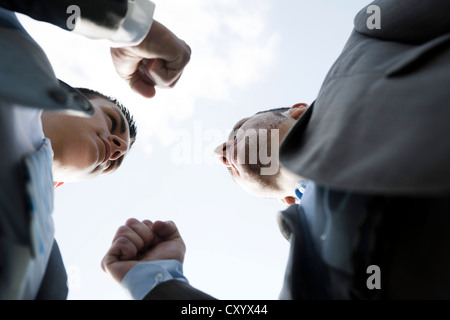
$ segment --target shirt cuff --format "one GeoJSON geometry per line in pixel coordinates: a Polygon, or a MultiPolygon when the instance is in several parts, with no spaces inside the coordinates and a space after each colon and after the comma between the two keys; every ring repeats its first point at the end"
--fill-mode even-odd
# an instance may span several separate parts
{"type": "Polygon", "coordinates": [[[152,290],[159,284],[171,280],[179,280],[188,283],[188,281],[183,274],[183,264],[178,260],[173,259],[169,260],[164,260],[144,262],[139,263],[126,274],[121,283],[122,287],[127,291],[131,298],[137,300],[141,300],[152,290]]]}
{"type": "Polygon", "coordinates": [[[155,9],[155,4],[149,0],[128,0],[127,11],[125,16],[117,29],[110,29],[104,26],[99,25],[91,21],[84,19],[78,19],[75,25],[73,32],[92,39],[103,39],[108,41],[111,47],[115,47],[132,46],[140,44],[151,28],[153,21],[153,17],[155,9]]]}
{"type": "Polygon", "coordinates": [[[112,42],[111,46],[114,47],[131,46],[140,44],[148,33],[151,28],[153,21],[153,17],[155,9],[155,4],[148,0],[128,0],[128,8],[127,13],[120,27],[109,40],[112,42]]]}

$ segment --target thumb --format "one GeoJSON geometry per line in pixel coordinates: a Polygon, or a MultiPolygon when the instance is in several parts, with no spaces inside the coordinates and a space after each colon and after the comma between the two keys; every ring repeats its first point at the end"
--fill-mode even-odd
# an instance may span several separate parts
{"type": "Polygon", "coordinates": [[[102,260],[101,267],[104,272],[108,273],[115,279],[120,282],[128,271],[138,263],[132,260],[137,254],[137,250],[135,246],[126,237],[121,237],[114,242],[110,249],[102,260]]]}

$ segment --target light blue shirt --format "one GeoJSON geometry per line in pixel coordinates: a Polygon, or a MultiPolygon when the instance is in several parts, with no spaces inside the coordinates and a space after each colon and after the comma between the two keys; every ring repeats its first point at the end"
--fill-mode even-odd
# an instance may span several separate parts
{"type": "Polygon", "coordinates": [[[313,222],[314,209],[315,201],[315,192],[314,194],[315,183],[311,181],[305,181],[303,180],[296,185],[303,188],[295,190],[297,195],[301,201],[301,206],[303,207],[308,225],[309,228],[312,228],[313,222]]]}
{"type": "MultiPolygon", "coordinates": [[[[52,168],[53,152],[50,140],[45,138],[41,140],[41,144],[36,151],[28,153],[24,158],[26,176],[25,191],[28,207],[27,217],[29,221],[29,227],[30,244],[19,241],[14,236],[2,238],[2,262],[4,274],[0,283],[0,299],[34,299],[38,292],[47,267],[48,261],[54,241],[54,226],[52,217],[54,192],[53,187],[52,168]]],[[[1,212],[0,220],[4,223],[8,223],[8,212],[1,212]]],[[[4,198],[2,193],[0,197],[0,205],[4,204],[9,200],[4,198]]]]}
{"type": "Polygon", "coordinates": [[[154,288],[159,284],[171,280],[179,280],[188,283],[188,281],[183,274],[183,264],[178,260],[173,259],[169,260],[164,260],[144,262],[139,263],[128,272],[123,279],[121,285],[133,299],[141,300],[154,288]]]}

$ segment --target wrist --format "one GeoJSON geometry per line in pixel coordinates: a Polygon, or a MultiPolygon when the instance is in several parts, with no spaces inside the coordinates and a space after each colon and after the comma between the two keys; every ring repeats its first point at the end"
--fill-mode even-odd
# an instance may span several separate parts
{"type": "Polygon", "coordinates": [[[179,280],[188,283],[188,281],[183,274],[183,265],[179,260],[173,259],[163,260],[142,262],[137,264],[126,274],[121,283],[122,286],[133,299],[140,300],[144,298],[151,290],[161,283],[172,280],[179,280]]]}

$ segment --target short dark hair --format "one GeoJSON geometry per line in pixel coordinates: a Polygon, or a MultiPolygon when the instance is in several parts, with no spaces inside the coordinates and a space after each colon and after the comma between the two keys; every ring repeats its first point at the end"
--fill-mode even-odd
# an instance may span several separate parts
{"type": "Polygon", "coordinates": [[[78,90],[87,98],[94,98],[99,97],[111,102],[119,108],[128,123],[130,135],[130,149],[136,140],[137,133],[137,129],[135,121],[133,117],[127,108],[119,101],[115,98],[104,94],[94,90],[86,88],[75,88],[78,90]]]}
{"type": "Polygon", "coordinates": [[[267,113],[271,112],[277,115],[282,116],[282,113],[287,111],[291,108],[287,107],[278,107],[280,108],[276,108],[262,111],[256,113],[256,114],[260,114],[267,113]]]}

